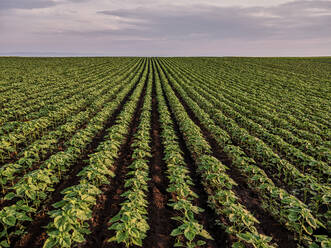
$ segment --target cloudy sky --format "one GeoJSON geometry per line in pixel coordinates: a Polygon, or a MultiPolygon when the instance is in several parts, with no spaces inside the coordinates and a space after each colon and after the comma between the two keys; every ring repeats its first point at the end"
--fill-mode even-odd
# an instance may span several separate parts
{"type": "Polygon", "coordinates": [[[170,56],[310,56],[331,55],[331,0],[291,0],[177,0],[173,1],[167,0],[0,0],[0,54],[4,55],[15,54],[38,55],[101,55],[170,56]]]}

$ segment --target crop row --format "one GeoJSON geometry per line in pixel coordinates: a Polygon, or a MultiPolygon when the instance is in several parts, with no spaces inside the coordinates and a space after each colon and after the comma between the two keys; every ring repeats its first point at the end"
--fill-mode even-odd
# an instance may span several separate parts
{"type": "Polygon", "coordinates": [[[56,153],[40,165],[39,169],[29,172],[13,186],[14,191],[7,194],[4,199],[11,200],[17,199],[14,204],[5,207],[0,211],[0,215],[4,216],[0,221],[6,231],[2,233],[2,238],[6,236],[6,240],[1,241],[10,243],[10,237],[22,234],[22,230],[26,229],[20,223],[26,221],[27,216],[31,222],[32,217],[39,207],[42,202],[49,197],[49,193],[54,191],[54,187],[64,175],[70,171],[70,167],[80,160],[95,136],[103,129],[105,124],[121,103],[125,97],[136,84],[137,80],[140,78],[140,74],[135,74],[133,79],[128,82],[121,82],[127,86],[121,92],[117,92],[116,98],[112,101],[106,104],[99,113],[92,118],[84,129],[79,130],[69,141],[69,145],[65,151],[56,153]],[[11,216],[11,221],[8,221],[8,216],[11,216]],[[6,230],[10,229],[10,233],[6,230]]]}
{"type": "Polygon", "coordinates": [[[232,190],[231,190],[235,183],[226,173],[226,166],[219,161],[215,157],[211,156],[211,148],[207,141],[204,138],[198,126],[197,127],[190,118],[170,87],[167,79],[163,71],[158,68],[161,81],[163,84],[163,88],[169,102],[171,109],[175,116],[176,120],[183,135],[188,148],[197,165],[197,170],[202,178],[202,183],[208,195],[208,202],[217,214],[223,215],[227,218],[226,231],[238,238],[238,242],[234,245],[238,247],[244,243],[250,243],[258,247],[262,245],[266,247],[273,247],[270,243],[271,238],[261,234],[257,230],[254,225],[259,221],[242,205],[237,200],[237,198],[232,190]]]}
{"type": "MultiPolygon", "coordinates": [[[[269,211],[273,215],[290,230],[296,232],[300,241],[307,240],[307,242],[312,242],[311,238],[304,236],[313,234],[313,229],[323,226],[321,222],[314,218],[307,206],[295,197],[288,193],[284,190],[275,186],[262,169],[257,166],[254,160],[250,158],[243,152],[241,148],[232,144],[231,139],[228,133],[218,127],[212,119],[199,105],[203,105],[206,100],[196,95],[192,95],[192,99],[188,96],[187,91],[183,90],[180,85],[172,78],[171,73],[167,70],[167,74],[170,79],[173,86],[178,92],[204,126],[212,135],[218,144],[220,149],[224,149],[225,154],[231,159],[232,165],[238,169],[247,178],[248,184],[255,192],[257,192],[263,201],[263,207],[269,211]]],[[[317,237],[320,241],[320,236],[317,237]]]]}

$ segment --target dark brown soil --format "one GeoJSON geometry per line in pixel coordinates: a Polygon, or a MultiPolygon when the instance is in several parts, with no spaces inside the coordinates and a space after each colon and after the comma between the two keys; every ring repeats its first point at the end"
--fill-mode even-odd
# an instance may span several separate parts
{"type": "Polygon", "coordinates": [[[79,178],[77,175],[78,172],[87,165],[88,159],[88,155],[94,153],[101,142],[104,141],[105,136],[107,133],[107,129],[113,125],[118,115],[121,111],[124,105],[135,88],[133,87],[113,114],[112,117],[108,120],[103,129],[99,134],[94,137],[88,149],[78,161],[77,163],[73,165],[71,170],[66,174],[69,175],[65,178],[62,178],[61,182],[56,185],[55,188],[56,189],[52,194],[45,206],[37,215],[32,223],[30,223],[27,230],[27,234],[23,236],[20,240],[13,240],[13,247],[42,247],[44,241],[46,237],[45,229],[43,227],[47,225],[50,220],[49,216],[47,212],[53,209],[52,204],[62,199],[63,195],[61,193],[62,190],[66,188],[76,184],[79,182],[79,178]]]}
{"type": "Polygon", "coordinates": [[[151,180],[149,184],[150,193],[149,198],[150,205],[149,206],[149,215],[148,217],[150,229],[145,240],[144,239],[143,247],[153,247],[162,248],[173,247],[174,239],[170,234],[172,230],[176,227],[174,222],[170,217],[174,217],[174,213],[171,208],[172,207],[167,206],[168,201],[171,196],[166,190],[169,184],[169,180],[166,176],[166,165],[163,159],[164,155],[160,135],[161,132],[159,120],[159,114],[157,108],[157,103],[155,86],[155,82],[153,82],[152,97],[152,113],[151,134],[152,140],[151,144],[152,148],[152,157],[150,163],[150,174],[151,180]]]}
{"type": "MultiPolygon", "coordinates": [[[[207,243],[206,247],[214,248],[215,247],[228,247],[228,241],[229,237],[221,227],[216,225],[215,221],[220,219],[207,203],[208,199],[208,196],[203,187],[201,183],[201,178],[196,172],[197,167],[194,160],[192,158],[184,140],[183,134],[180,131],[179,126],[172,111],[170,107],[169,101],[165,96],[166,103],[171,116],[174,123],[174,127],[181,149],[184,153],[184,159],[186,164],[190,170],[190,177],[192,178],[194,185],[190,188],[199,196],[194,203],[205,211],[197,216],[198,221],[199,221],[213,238],[213,241],[207,240],[206,239],[207,243]]],[[[164,88],[163,91],[164,94],[164,88]]]]}
{"type": "Polygon", "coordinates": [[[256,225],[257,229],[262,233],[266,235],[271,236],[276,243],[281,247],[297,247],[297,243],[294,241],[294,237],[293,233],[284,228],[281,224],[276,221],[272,216],[261,207],[261,201],[258,195],[253,191],[249,188],[246,182],[246,178],[241,175],[231,164],[231,161],[218,145],[217,142],[208,131],[200,122],[193,112],[183,100],[177,91],[172,87],[177,97],[180,101],[184,107],[186,111],[197,126],[199,126],[205,138],[208,142],[212,148],[213,156],[217,158],[230,169],[227,172],[230,177],[235,180],[238,185],[232,189],[239,198],[239,202],[245,206],[260,222],[260,224],[256,225]]]}

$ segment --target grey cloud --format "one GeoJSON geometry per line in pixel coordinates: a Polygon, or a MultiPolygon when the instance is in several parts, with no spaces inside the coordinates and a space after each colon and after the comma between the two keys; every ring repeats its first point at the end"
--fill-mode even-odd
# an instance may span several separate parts
{"type": "MultiPolygon", "coordinates": [[[[0,10],[13,9],[33,9],[46,8],[54,6],[65,2],[57,2],[53,1],[55,0],[0,0],[0,10]]],[[[65,1],[68,2],[78,3],[90,1],[88,0],[69,0],[65,1]]]]}
{"type": "Polygon", "coordinates": [[[56,5],[56,2],[52,0],[8,0],[1,0],[0,3],[0,10],[11,9],[28,9],[43,8],[50,7],[56,5]]]}
{"type": "Polygon", "coordinates": [[[276,7],[270,8],[271,13],[280,17],[274,21],[274,25],[278,27],[278,31],[276,34],[281,38],[285,38],[288,36],[289,39],[294,38],[298,39],[313,38],[321,38],[326,37],[331,38],[331,1],[296,1],[281,5],[276,7]],[[315,12],[314,9],[322,10],[320,11],[315,12]],[[321,13],[324,15],[315,15],[321,13]]]}
{"type": "Polygon", "coordinates": [[[101,30],[92,32],[96,35],[132,36],[155,38],[164,38],[185,39],[197,37],[202,37],[210,39],[222,39],[233,38],[256,39],[265,38],[290,39],[324,37],[331,37],[331,1],[295,1],[273,7],[249,7],[245,8],[235,7],[216,7],[204,5],[198,6],[181,8],[177,7],[169,7],[154,9],[144,7],[133,9],[124,9],[99,11],[98,14],[120,17],[123,23],[130,24],[134,27],[118,30],[101,30]],[[313,9],[319,9],[323,10],[324,15],[314,15],[313,9]]]}
{"type": "Polygon", "coordinates": [[[88,2],[91,0],[67,0],[67,2],[77,3],[81,3],[88,2]]]}
{"type": "MultiPolygon", "coordinates": [[[[301,13],[296,11],[301,10],[300,11],[302,10],[314,8],[319,8],[331,11],[331,1],[327,0],[322,1],[318,0],[306,0],[300,1],[296,0],[298,1],[294,1],[286,3],[283,4],[275,7],[271,7],[271,9],[278,10],[278,12],[282,11],[284,13],[290,13],[295,14],[295,12],[297,12],[298,14],[301,13]]],[[[329,12],[330,13],[331,15],[331,12],[329,12]]]]}
{"type": "MultiPolygon", "coordinates": [[[[22,19],[29,25],[30,18],[20,17],[21,13],[14,11],[5,16],[0,14],[0,28],[5,38],[0,40],[0,52],[15,51],[63,52],[67,54],[86,52],[87,53],[110,55],[125,55],[154,56],[158,55],[197,56],[235,55],[248,56],[300,56],[331,55],[331,1],[315,1],[299,0],[277,6],[265,7],[218,7],[205,3],[198,5],[193,5],[187,0],[187,5],[179,7],[169,4],[161,5],[158,1],[144,0],[114,0],[110,6],[121,6],[121,9],[104,10],[94,13],[95,6],[108,5],[104,2],[98,5],[98,1],[84,0],[19,0],[0,0],[0,9],[19,8],[29,9],[51,7],[56,4],[62,5],[57,11],[68,8],[71,13],[64,16],[50,15],[51,19],[47,32],[44,25],[38,26],[38,19],[42,23],[42,17],[30,16],[34,23],[33,28],[22,29],[22,19]],[[90,1],[91,9],[87,16],[81,15],[79,3],[90,1]],[[15,15],[18,17],[16,26],[15,15]],[[78,7],[72,7],[76,2],[78,7]],[[107,24],[114,29],[107,28],[107,24]],[[113,2],[124,3],[119,5],[113,2]],[[142,6],[137,8],[132,6],[142,6]]],[[[89,7],[84,4],[84,14],[89,7]]],[[[99,7],[100,10],[107,7],[99,7]]]]}
{"type": "Polygon", "coordinates": [[[256,25],[255,18],[247,18],[246,10],[238,8],[218,8],[206,6],[197,6],[197,7],[178,9],[179,8],[146,9],[142,8],[131,10],[104,11],[99,13],[107,15],[115,16],[124,18],[123,23],[128,23],[134,25],[136,29],[125,29],[118,31],[105,31],[105,33],[116,34],[132,34],[144,37],[152,37],[169,38],[182,39],[199,37],[212,38],[225,38],[242,37],[251,38],[264,36],[267,31],[261,30],[259,25],[256,25]]]}

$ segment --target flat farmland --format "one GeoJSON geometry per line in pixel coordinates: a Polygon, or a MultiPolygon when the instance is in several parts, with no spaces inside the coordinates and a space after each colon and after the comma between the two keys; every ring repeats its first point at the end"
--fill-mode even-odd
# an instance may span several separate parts
{"type": "Polygon", "coordinates": [[[254,247],[258,248],[331,247],[331,185],[331,57],[297,58],[198,57],[147,57],[43,58],[1,57],[0,65],[0,247],[161,247],[254,247]]]}

